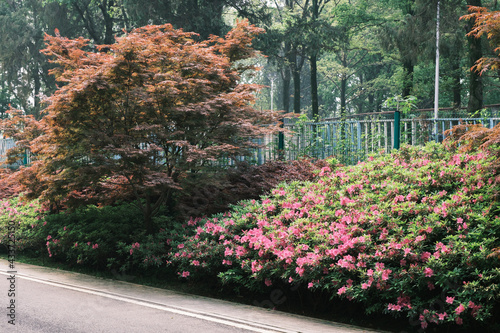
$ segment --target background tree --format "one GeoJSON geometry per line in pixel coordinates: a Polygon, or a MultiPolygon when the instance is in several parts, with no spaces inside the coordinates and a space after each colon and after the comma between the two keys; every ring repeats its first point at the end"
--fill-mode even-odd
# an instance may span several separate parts
{"type": "MultiPolygon", "coordinates": [[[[2,92],[11,95],[3,103],[8,101],[27,112],[38,116],[40,111],[39,97],[43,90],[44,83],[50,88],[50,82],[43,82],[47,68],[44,67],[45,62],[39,51],[43,44],[43,21],[40,1],[34,0],[27,1],[0,1],[0,69],[2,73],[2,92]]],[[[3,108],[8,108],[4,103],[3,108]]]]}
{"type": "Polygon", "coordinates": [[[152,230],[152,217],[162,204],[171,197],[172,190],[178,187],[182,179],[205,168],[223,156],[232,157],[246,153],[248,148],[255,146],[252,139],[257,136],[278,130],[278,113],[257,111],[251,105],[259,86],[239,83],[241,71],[249,66],[234,66],[236,62],[256,55],[250,45],[254,36],[263,31],[242,21],[224,38],[213,37],[208,41],[197,42],[193,40],[194,34],[173,29],[172,25],[150,26],[136,29],[109,45],[110,52],[85,52],[89,39],[68,39],[57,34],[53,37],[46,35],[47,48],[42,51],[60,66],[53,71],[58,81],[64,84],[48,100],[47,114],[42,120],[47,132],[34,142],[33,149],[40,152],[37,175],[44,185],[41,193],[31,192],[55,203],[60,202],[73,190],[119,184],[128,188],[136,197],[143,212],[146,229],[152,230]]]}
{"type": "MultiPolygon", "coordinates": [[[[369,77],[374,73],[373,62],[381,62],[380,55],[382,54],[375,36],[371,31],[383,22],[380,18],[373,16],[375,6],[367,1],[357,1],[350,4],[346,3],[340,3],[330,9],[330,23],[332,27],[333,35],[332,49],[321,58],[320,72],[325,81],[323,84],[331,87],[330,94],[334,93],[338,103],[333,103],[339,105],[337,116],[344,117],[347,113],[349,103],[358,100],[363,91],[373,87],[375,77],[369,77]],[[370,66],[372,70],[368,70],[370,66]]],[[[363,109],[362,103],[357,105],[360,113],[363,109]]]]}
{"type": "Polygon", "coordinates": [[[143,26],[149,24],[159,24],[170,23],[176,28],[181,28],[185,31],[193,31],[198,33],[201,40],[206,39],[212,34],[217,35],[222,35],[228,32],[230,28],[226,23],[224,19],[224,15],[226,7],[229,3],[238,6],[241,1],[217,0],[203,1],[205,0],[177,0],[155,1],[123,0],[123,6],[126,10],[128,21],[133,27],[143,26]]]}

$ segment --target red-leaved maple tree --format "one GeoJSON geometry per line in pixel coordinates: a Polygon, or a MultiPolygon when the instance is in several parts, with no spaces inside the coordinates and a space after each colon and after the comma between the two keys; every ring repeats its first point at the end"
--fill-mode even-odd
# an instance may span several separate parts
{"type": "Polygon", "coordinates": [[[52,71],[62,86],[46,101],[45,117],[41,120],[45,133],[32,142],[31,148],[37,152],[38,160],[32,173],[41,184],[32,194],[53,202],[64,200],[73,193],[86,189],[117,187],[134,194],[144,214],[145,227],[152,232],[152,217],[187,174],[196,173],[223,156],[233,157],[247,153],[248,149],[255,146],[253,139],[267,133],[279,131],[279,113],[257,110],[251,107],[260,86],[240,83],[240,72],[249,66],[238,66],[238,61],[253,57],[255,53],[251,46],[252,37],[264,31],[242,20],[225,38],[215,37],[198,43],[192,38],[194,33],[173,29],[171,25],[147,26],[136,29],[117,39],[115,44],[94,47],[84,38],[70,39],[59,36],[45,36],[46,47],[43,51],[58,67],[52,71]]]}

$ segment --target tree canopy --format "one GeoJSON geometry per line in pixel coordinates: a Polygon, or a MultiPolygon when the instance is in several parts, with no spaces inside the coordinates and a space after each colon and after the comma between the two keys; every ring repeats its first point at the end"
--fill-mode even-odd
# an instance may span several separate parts
{"type": "Polygon", "coordinates": [[[86,51],[90,40],[82,38],[72,39],[60,36],[57,30],[55,36],[45,35],[46,47],[43,51],[57,66],[52,72],[61,86],[47,101],[46,114],[41,121],[44,129],[43,135],[32,141],[32,149],[38,157],[31,170],[40,185],[31,193],[57,203],[73,192],[87,188],[105,188],[120,186],[134,194],[143,210],[147,227],[151,228],[151,217],[182,179],[191,173],[195,173],[223,157],[232,157],[245,154],[250,147],[257,146],[252,140],[262,134],[279,131],[278,113],[257,110],[252,107],[259,85],[240,83],[240,73],[252,66],[237,63],[256,55],[251,46],[252,39],[264,30],[251,25],[246,21],[241,21],[223,38],[213,36],[207,41],[194,41],[195,34],[174,29],[171,24],[147,26],[135,29],[116,40],[115,44],[96,46],[97,51],[86,51]]]}

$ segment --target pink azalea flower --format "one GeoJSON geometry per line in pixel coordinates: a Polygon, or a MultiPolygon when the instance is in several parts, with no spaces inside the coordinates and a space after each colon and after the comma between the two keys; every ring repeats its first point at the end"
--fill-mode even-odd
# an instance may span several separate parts
{"type": "Polygon", "coordinates": [[[456,314],[459,315],[465,310],[465,308],[463,304],[460,304],[455,310],[456,314]]]}
{"type": "Polygon", "coordinates": [[[190,274],[190,272],[188,271],[183,271],[181,275],[183,277],[187,278],[190,274]]]}
{"type": "Polygon", "coordinates": [[[227,256],[231,256],[233,254],[233,250],[231,248],[227,247],[226,246],[224,255],[227,256]]]}
{"type": "Polygon", "coordinates": [[[432,269],[427,267],[427,268],[424,269],[424,271],[425,277],[429,277],[433,276],[434,273],[432,269]]]}
{"type": "Polygon", "coordinates": [[[453,304],[455,297],[446,297],[446,303],[451,304],[453,304]]]}
{"type": "Polygon", "coordinates": [[[385,269],[382,273],[382,277],[381,275],[382,280],[386,281],[387,280],[389,279],[389,276],[392,271],[393,270],[388,269],[386,271],[385,269]]]}
{"type": "Polygon", "coordinates": [[[448,316],[446,312],[442,313],[441,314],[439,313],[437,314],[439,319],[440,320],[442,321],[448,316]]]}
{"type": "Polygon", "coordinates": [[[392,303],[388,304],[388,310],[395,311],[401,311],[402,307],[400,305],[390,304],[392,303]]]}
{"type": "Polygon", "coordinates": [[[339,287],[337,294],[340,295],[344,294],[346,291],[346,287],[344,286],[340,288],[339,287]]]}

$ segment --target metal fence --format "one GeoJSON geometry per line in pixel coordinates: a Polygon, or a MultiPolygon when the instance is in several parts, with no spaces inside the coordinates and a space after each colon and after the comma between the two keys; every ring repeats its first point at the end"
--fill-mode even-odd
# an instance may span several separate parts
{"type": "MultiPolygon", "coordinates": [[[[394,147],[395,122],[394,113],[386,112],[387,113],[367,116],[362,119],[349,119],[345,120],[335,119],[313,122],[301,118],[297,119],[285,119],[284,126],[289,133],[284,136],[284,146],[282,150],[278,148],[278,135],[268,136],[256,140],[263,148],[254,149],[249,156],[239,157],[238,160],[260,165],[268,161],[280,158],[288,160],[295,160],[301,157],[307,157],[323,159],[331,156],[336,158],[344,164],[354,164],[364,159],[367,154],[383,151],[390,152],[394,147]]],[[[461,123],[477,124],[482,123],[485,127],[492,128],[500,122],[500,117],[478,118],[440,118],[436,119],[419,117],[400,119],[400,142],[414,145],[422,145],[429,141],[442,141],[444,137],[444,132],[461,123]]],[[[5,161],[5,152],[16,144],[13,139],[0,139],[0,162],[5,161]]],[[[220,161],[216,164],[229,166],[234,164],[233,160],[228,158],[220,161]]],[[[23,164],[29,163],[29,153],[26,158],[17,162],[13,167],[23,164]]]]}
{"type": "MultiPolygon", "coordinates": [[[[328,120],[316,122],[306,121],[299,119],[285,119],[284,127],[292,133],[285,135],[284,148],[280,153],[278,149],[278,141],[277,136],[267,137],[258,141],[266,146],[265,148],[259,149],[250,157],[250,161],[260,164],[268,160],[273,160],[279,157],[289,160],[294,160],[304,156],[323,159],[331,156],[336,158],[343,163],[352,164],[364,159],[367,154],[383,151],[390,152],[394,147],[395,122],[392,114],[370,116],[355,120],[328,120]]],[[[432,119],[431,118],[400,118],[400,142],[412,145],[422,145],[430,141],[442,141],[444,137],[444,132],[461,123],[475,124],[480,123],[486,127],[491,128],[500,122],[500,118],[444,118],[432,119]]]]}
{"type": "MultiPolygon", "coordinates": [[[[14,147],[15,147],[15,140],[13,139],[0,139],[0,163],[3,163],[6,159],[6,154],[8,150],[14,147]]],[[[16,168],[22,165],[25,165],[30,163],[30,157],[28,152],[27,151],[23,159],[18,160],[17,162],[13,164],[9,164],[8,167],[12,168],[16,168]]]]}

